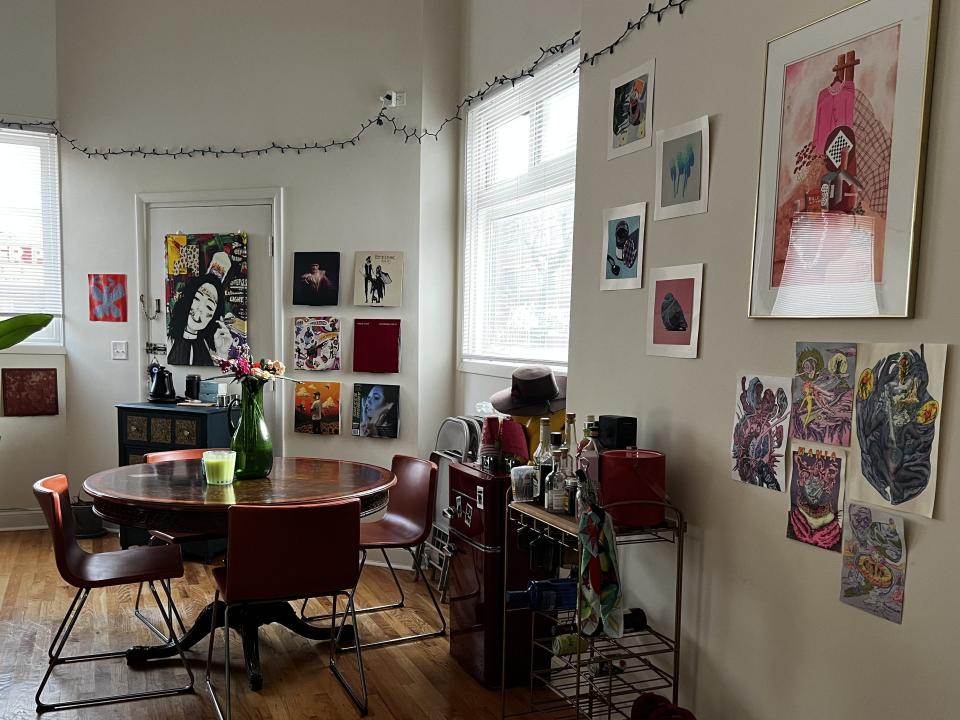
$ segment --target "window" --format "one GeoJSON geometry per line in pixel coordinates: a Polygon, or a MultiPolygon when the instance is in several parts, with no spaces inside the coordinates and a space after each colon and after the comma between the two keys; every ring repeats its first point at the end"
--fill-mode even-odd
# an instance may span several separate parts
{"type": "Polygon", "coordinates": [[[465,165],[465,221],[460,358],[464,368],[473,363],[542,363],[565,370],[567,362],[569,322],[579,76],[574,72],[579,55],[574,51],[512,88],[506,89],[470,109],[467,118],[465,165]]]}
{"type": "Polygon", "coordinates": [[[0,128],[0,319],[23,313],[50,313],[55,320],[41,332],[28,339],[25,344],[40,345],[62,345],[62,312],[59,175],[56,136],[48,133],[0,128]]]}

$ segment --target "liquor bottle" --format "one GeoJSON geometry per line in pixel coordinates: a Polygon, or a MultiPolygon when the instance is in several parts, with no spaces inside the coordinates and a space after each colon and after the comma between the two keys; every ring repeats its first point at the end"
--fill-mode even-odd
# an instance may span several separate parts
{"type": "Polygon", "coordinates": [[[575,454],[578,442],[576,436],[576,413],[566,413],[565,418],[562,447],[566,447],[571,454],[575,454]]]}
{"type": "Polygon", "coordinates": [[[563,513],[564,509],[565,484],[566,474],[562,450],[553,450],[553,471],[547,478],[547,486],[544,498],[544,508],[550,512],[563,513]]]}
{"type": "Polygon", "coordinates": [[[515,591],[507,591],[506,596],[507,602],[524,602],[533,610],[547,611],[575,609],[577,599],[577,578],[556,578],[530,582],[525,590],[515,591]]]}
{"type": "Polygon", "coordinates": [[[550,422],[550,418],[540,418],[539,444],[534,453],[533,459],[533,463],[538,469],[538,478],[539,482],[536,484],[534,497],[536,501],[543,503],[543,496],[546,486],[546,479],[553,470],[552,463],[552,455],[550,445],[550,433],[549,428],[550,422]]]}
{"type": "Polygon", "coordinates": [[[599,425],[595,423],[590,427],[590,437],[580,454],[579,463],[579,469],[583,471],[585,482],[581,483],[585,487],[581,487],[581,497],[577,503],[578,508],[582,509],[588,506],[588,502],[599,502],[600,449],[598,445],[599,425]]]}
{"type": "Polygon", "coordinates": [[[590,434],[590,428],[595,421],[595,415],[587,415],[587,417],[583,424],[582,436],[577,446],[576,459],[579,459],[579,456],[583,448],[589,440],[590,434]]]}

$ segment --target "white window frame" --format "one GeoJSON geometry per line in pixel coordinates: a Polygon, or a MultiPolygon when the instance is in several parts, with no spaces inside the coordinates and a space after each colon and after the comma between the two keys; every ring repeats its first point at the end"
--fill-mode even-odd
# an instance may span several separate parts
{"type": "MultiPolygon", "coordinates": [[[[518,365],[531,364],[545,365],[557,373],[565,375],[568,371],[569,355],[569,323],[568,326],[568,362],[564,364],[553,363],[534,358],[513,358],[509,360],[492,360],[464,359],[463,344],[465,293],[465,258],[467,238],[468,215],[467,210],[467,169],[468,147],[470,139],[471,115],[474,109],[481,106],[477,105],[467,111],[460,147],[460,196],[459,200],[460,214],[457,267],[460,280],[458,284],[457,331],[457,367],[459,372],[496,377],[509,378],[518,365]]],[[[544,196],[537,198],[530,196],[522,206],[523,211],[533,210],[553,203],[545,200],[544,196]]],[[[491,211],[481,212],[484,224],[506,216],[491,211]]],[[[570,174],[570,180],[575,183],[576,173],[576,161],[570,174]]],[[[541,167],[556,164],[553,160],[545,162],[541,167]]],[[[552,196],[560,188],[553,188],[548,195],[552,196]]],[[[570,52],[574,55],[578,54],[577,45],[570,52]]],[[[531,159],[536,150],[530,147],[531,159]]],[[[574,240],[571,234],[571,247],[574,240]]]]}

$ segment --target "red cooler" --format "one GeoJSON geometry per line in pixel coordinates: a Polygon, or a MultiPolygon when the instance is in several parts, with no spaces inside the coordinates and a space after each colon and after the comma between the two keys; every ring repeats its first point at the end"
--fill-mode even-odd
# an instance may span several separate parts
{"type": "MultiPolygon", "coordinates": [[[[665,489],[665,457],[662,453],[651,450],[610,450],[601,452],[600,465],[600,504],[605,507],[613,503],[639,500],[664,501],[666,496],[665,489]]],[[[616,526],[625,527],[654,526],[664,522],[665,514],[663,506],[635,504],[610,510],[616,526]]]]}

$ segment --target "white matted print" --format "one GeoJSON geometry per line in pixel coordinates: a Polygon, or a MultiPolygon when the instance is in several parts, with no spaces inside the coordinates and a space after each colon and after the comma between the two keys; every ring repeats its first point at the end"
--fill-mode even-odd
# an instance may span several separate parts
{"type": "Polygon", "coordinates": [[[703,263],[651,269],[647,323],[647,354],[681,358],[696,358],[698,354],[698,345],[703,267],[703,263]]]}
{"type": "Polygon", "coordinates": [[[609,100],[608,133],[608,143],[607,152],[608,160],[639,150],[649,148],[652,143],[652,130],[655,60],[651,59],[639,67],[627,72],[611,81],[609,100]]]}
{"type": "Polygon", "coordinates": [[[642,273],[646,212],[646,203],[642,202],[605,210],[603,214],[600,290],[614,290],[643,288],[642,273]]]}
{"type": "Polygon", "coordinates": [[[656,191],[655,220],[660,220],[707,212],[708,200],[710,153],[709,148],[709,116],[703,116],[697,119],[657,133],[656,164],[656,191]]]}
{"type": "Polygon", "coordinates": [[[364,306],[396,307],[401,305],[402,295],[403,263],[403,253],[395,251],[357,251],[355,258],[354,287],[354,304],[364,306]]]}

